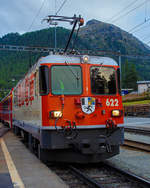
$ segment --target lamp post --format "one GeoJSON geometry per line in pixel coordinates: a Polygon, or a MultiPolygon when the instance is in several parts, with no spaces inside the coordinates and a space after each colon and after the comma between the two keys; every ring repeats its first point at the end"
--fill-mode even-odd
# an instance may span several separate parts
{"type": "Polygon", "coordinates": [[[122,78],[121,80],[122,75],[121,62],[121,55],[120,51],[118,51],[119,53],[119,64],[118,64],[120,68],[120,82],[122,82],[122,78]]]}

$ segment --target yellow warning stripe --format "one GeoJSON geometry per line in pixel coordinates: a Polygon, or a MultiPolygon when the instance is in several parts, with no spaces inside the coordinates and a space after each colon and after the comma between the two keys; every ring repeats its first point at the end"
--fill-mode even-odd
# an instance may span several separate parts
{"type": "Polygon", "coordinates": [[[14,185],[14,187],[25,188],[25,187],[20,177],[13,161],[9,152],[8,151],[7,147],[3,139],[4,138],[0,138],[0,142],[2,150],[4,154],[5,158],[8,168],[12,181],[14,185]]]}

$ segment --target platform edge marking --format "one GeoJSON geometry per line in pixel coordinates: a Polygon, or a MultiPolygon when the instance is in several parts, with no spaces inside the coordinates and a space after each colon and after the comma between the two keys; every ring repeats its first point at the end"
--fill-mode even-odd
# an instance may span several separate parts
{"type": "Polygon", "coordinates": [[[20,177],[18,172],[12,159],[10,154],[4,141],[3,138],[0,138],[0,142],[2,149],[2,150],[4,154],[4,155],[8,168],[12,181],[14,185],[14,187],[25,188],[25,187],[21,179],[21,177],[20,177]]]}

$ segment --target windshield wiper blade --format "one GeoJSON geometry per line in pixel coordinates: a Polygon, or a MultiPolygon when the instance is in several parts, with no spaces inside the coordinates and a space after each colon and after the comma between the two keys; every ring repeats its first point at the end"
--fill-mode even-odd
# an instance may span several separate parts
{"type": "Polygon", "coordinates": [[[68,64],[65,60],[65,62],[68,66],[68,67],[76,79],[79,80],[80,78],[78,75],[77,76],[71,67],[70,68],[69,62],[68,64]]]}

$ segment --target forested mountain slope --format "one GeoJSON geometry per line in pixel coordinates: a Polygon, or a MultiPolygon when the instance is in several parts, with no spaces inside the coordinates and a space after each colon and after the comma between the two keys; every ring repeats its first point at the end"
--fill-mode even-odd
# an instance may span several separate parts
{"type": "MultiPolygon", "coordinates": [[[[145,45],[131,34],[128,33],[113,25],[102,22],[95,20],[89,20],[85,26],[80,29],[79,35],[76,42],[75,49],[89,49],[93,51],[99,50],[116,52],[120,51],[120,53],[132,55],[136,54],[143,55],[149,55],[150,51],[145,45]]],[[[30,61],[33,63],[41,56],[47,55],[48,54],[40,53],[18,52],[4,51],[0,51],[0,88],[10,89],[24,74],[29,68],[30,61]],[[15,82],[12,82],[12,79],[15,80],[15,82]]],[[[26,33],[21,35],[17,33],[10,33],[0,38],[0,44],[20,45],[29,46],[49,47],[54,48],[54,28],[48,28],[50,29],[45,29],[37,31],[31,32],[26,33]]],[[[139,74],[140,79],[145,79],[150,80],[150,68],[148,59],[146,61],[139,59],[130,59],[122,58],[122,64],[123,80],[124,82],[125,71],[129,70],[131,64],[132,66],[134,63],[139,74]],[[127,61],[128,68],[126,70],[125,66],[127,61]]],[[[57,48],[64,48],[66,44],[70,32],[71,31],[62,27],[57,27],[57,48]]],[[[73,42],[71,42],[70,49],[73,44],[73,42]]],[[[118,57],[113,57],[117,60],[118,60],[118,57]]],[[[72,37],[75,38],[75,35],[72,37]]]]}

